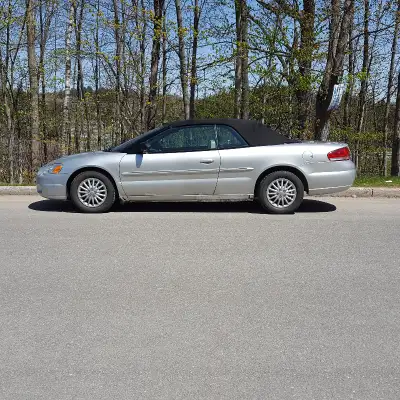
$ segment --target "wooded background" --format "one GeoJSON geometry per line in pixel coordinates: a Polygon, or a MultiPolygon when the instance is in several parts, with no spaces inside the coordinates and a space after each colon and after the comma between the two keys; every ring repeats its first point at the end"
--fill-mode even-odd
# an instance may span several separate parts
{"type": "Polygon", "coordinates": [[[195,118],[228,117],[257,119],[290,136],[305,139],[345,141],[350,144],[359,174],[399,175],[400,109],[400,58],[398,48],[400,1],[372,0],[95,0],[0,0],[0,183],[30,183],[38,167],[60,155],[106,148],[168,121],[195,118]],[[339,111],[327,111],[336,83],[346,84],[346,90],[339,111]]]}

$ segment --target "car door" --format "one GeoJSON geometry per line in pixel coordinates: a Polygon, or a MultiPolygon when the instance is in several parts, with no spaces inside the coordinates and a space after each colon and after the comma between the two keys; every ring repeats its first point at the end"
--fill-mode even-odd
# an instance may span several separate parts
{"type": "Polygon", "coordinates": [[[220,152],[221,162],[219,177],[215,194],[223,196],[230,195],[247,195],[252,194],[254,187],[254,164],[248,144],[236,130],[229,126],[225,125],[216,125],[216,129],[218,148],[220,152]]]}
{"type": "Polygon", "coordinates": [[[176,198],[182,196],[213,195],[216,187],[220,164],[220,157],[216,142],[216,133],[214,125],[194,125],[170,128],[146,142],[147,151],[142,154],[128,154],[123,157],[120,164],[120,177],[123,188],[127,196],[133,198],[140,196],[156,196],[164,198],[176,198]]]}

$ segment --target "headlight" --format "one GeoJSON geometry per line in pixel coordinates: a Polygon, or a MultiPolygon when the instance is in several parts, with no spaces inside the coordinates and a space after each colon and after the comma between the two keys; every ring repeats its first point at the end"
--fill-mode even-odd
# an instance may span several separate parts
{"type": "Polygon", "coordinates": [[[48,169],[48,173],[55,174],[59,174],[61,171],[63,167],[61,164],[55,164],[57,165],[53,165],[48,169]]]}

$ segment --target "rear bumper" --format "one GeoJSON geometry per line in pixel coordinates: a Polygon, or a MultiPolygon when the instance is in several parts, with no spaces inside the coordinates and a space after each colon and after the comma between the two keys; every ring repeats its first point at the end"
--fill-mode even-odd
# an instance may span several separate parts
{"type": "Polygon", "coordinates": [[[67,200],[67,191],[66,186],[68,178],[68,175],[64,174],[44,174],[42,175],[38,175],[36,179],[36,184],[38,194],[45,198],[50,199],[67,200]]]}
{"type": "Polygon", "coordinates": [[[344,162],[337,162],[336,166],[339,170],[326,172],[316,172],[308,174],[309,192],[310,195],[328,194],[344,191],[348,189],[353,185],[356,175],[356,170],[354,164],[350,161],[346,161],[344,162]],[[344,168],[341,170],[338,168],[340,167],[344,168]]]}

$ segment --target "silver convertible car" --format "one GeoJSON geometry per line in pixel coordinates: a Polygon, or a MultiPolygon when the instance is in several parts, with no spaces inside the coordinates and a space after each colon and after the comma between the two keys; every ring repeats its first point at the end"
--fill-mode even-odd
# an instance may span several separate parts
{"type": "Polygon", "coordinates": [[[209,120],[181,121],[168,124],[138,136],[118,146],[102,151],[65,156],[40,168],[37,175],[37,192],[44,197],[51,199],[71,200],[78,210],[91,213],[108,211],[118,199],[124,201],[147,201],[226,200],[256,200],[268,212],[281,214],[294,212],[301,204],[305,192],[312,195],[333,193],[347,190],[353,183],[356,175],[355,166],[350,158],[350,151],[346,143],[303,142],[288,138],[258,122],[230,119],[211,119],[209,120]]]}

